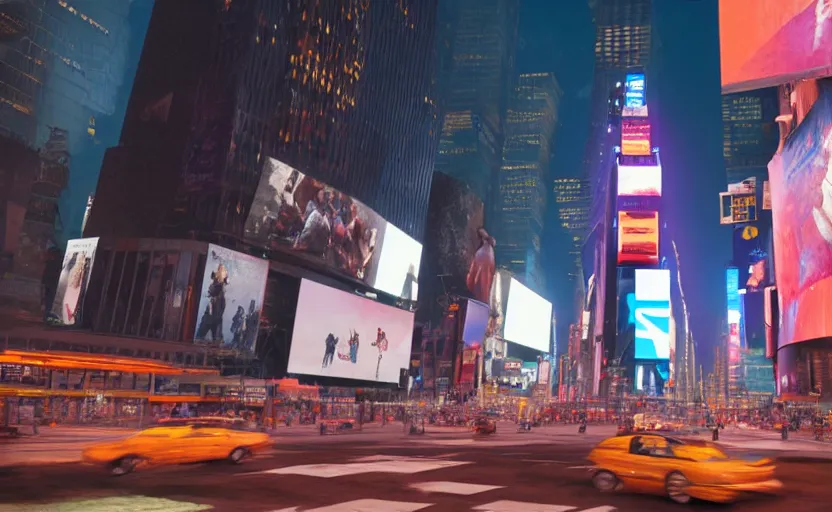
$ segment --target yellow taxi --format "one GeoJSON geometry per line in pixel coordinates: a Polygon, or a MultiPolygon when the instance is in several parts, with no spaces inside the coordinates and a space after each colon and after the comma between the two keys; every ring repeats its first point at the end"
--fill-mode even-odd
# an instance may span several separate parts
{"type": "Polygon", "coordinates": [[[148,428],[121,440],[93,444],[82,451],[83,462],[106,465],[112,475],[119,476],[131,473],[138,465],[167,465],[192,463],[226,459],[233,463],[238,464],[245,458],[272,445],[269,434],[235,429],[233,424],[218,421],[204,422],[174,423],[148,428]]]}
{"type": "Polygon", "coordinates": [[[782,483],[774,478],[775,464],[769,459],[749,461],[729,457],[714,443],[696,440],[688,441],[659,435],[645,434],[612,437],[599,443],[589,454],[589,459],[592,463],[593,484],[601,492],[624,490],[632,492],[667,496],[676,503],[685,504],[696,498],[706,501],[723,503],[735,501],[745,495],[757,493],[773,493],[782,487],[782,483]]]}

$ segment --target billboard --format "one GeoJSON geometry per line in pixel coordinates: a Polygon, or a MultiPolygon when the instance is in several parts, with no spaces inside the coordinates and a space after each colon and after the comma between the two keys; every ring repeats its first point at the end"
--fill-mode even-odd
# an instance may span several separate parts
{"type": "Polygon", "coordinates": [[[832,2],[828,0],[719,0],[719,17],[721,72],[723,93],[754,89],[782,84],[793,79],[829,75],[832,67],[832,53],[828,50],[832,42],[832,2]]]}
{"type": "Polygon", "coordinates": [[[654,265],[659,263],[659,227],[658,212],[632,212],[618,211],[618,255],[617,260],[619,265],[654,265]]]}
{"type": "Polygon", "coordinates": [[[638,197],[647,196],[661,196],[662,188],[661,166],[634,166],[618,165],[618,196],[634,196],[638,197]]]}
{"type": "Polygon", "coordinates": [[[738,267],[740,288],[744,288],[748,292],[760,292],[769,284],[769,259],[762,236],[758,227],[754,225],[746,225],[741,227],[735,227],[733,234],[733,246],[734,264],[738,267]]]}
{"type": "Polygon", "coordinates": [[[269,268],[268,260],[261,259],[209,243],[202,283],[202,294],[199,301],[198,311],[199,317],[194,342],[208,342],[225,348],[248,352],[254,352],[256,344],[269,268]]]}
{"type": "Polygon", "coordinates": [[[504,324],[503,339],[543,352],[548,353],[550,349],[552,309],[552,304],[515,279],[511,277],[509,288],[504,324]]]}
{"type": "Polygon", "coordinates": [[[466,347],[483,346],[485,338],[486,330],[488,326],[490,313],[489,306],[480,302],[472,300],[467,300],[463,330],[463,341],[466,347]]]}
{"type": "Polygon", "coordinates": [[[421,258],[421,245],[385,220],[366,205],[278,160],[267,157],[245,226],[245,237],[248,242],[271,249],[287,250],[328,266],[384,292],[411,300],[416,298],[417,289],[416,284],[421,258]],[[385,240],[390,241],[385,251],[385,240]]]}
{"type": "Polygon", "coordinates": [[[652,153],[650,126],[649,120],[638,118],[623,118],[621,125],[621,154],[627,156],[646,156],[652,153]]]}
{"type": "Polygon", "coordinates": [[[729,389],[733,389],[737,386],[739,375],[739,368],[741,345],[742,305],[738,287],[739,283],[739,272],[737,268],[729,266],[726,270],[727,322],[728,326],[728,342],[727,346],[728,358],[728,375],[729,389]]]}
{"type": "Polygon", "coordinates": [[[630,73],[626,75],[625,84],[625,99],[624,104],[625,108],[635,109],[639,109],[646,106],[646,98],[645,77],[644,73],[630,73]]]}
{"type": "Polygon", "coordinates": [[[55,298],[50,311],[49,318],[50,323],[69,326],[80,325],[83,320],[83,306],[90,275],[93,267],[99,238],[74,239],[68,241],[56,290],[55,298]]]}
{"type": "Polygon", "coordinates": [[[780,301],[781,328],[779,339],[779,347],[790,343],[832,336],[832,315],[827,314],[832,308],[832,157],[832,86],[825,82],[820,89],[820,97],[806,117],[786,141],[781,154],[775,156],[769,164],[769,176],[771,188],[776,283],[780,301]]]}
{"type": "Polygon", "coordinates": [[[757,215],[756,194],[733,194],[730,192],[720,192],[720,224],[727,224],[744,223],[756,221],[758,217],[757,215]]]}
{"type": "Polygon", "coordinates": [[[639,360],[669,360],[671,351],[670,328],[670,271],[666,269],[635,269],[635,292],[627,295],[628,305],[632,322],[635,328],[635,358],[639,360]]]}
{"type": "Polygon", "coordinates": [[[494,249],[496,242],[484,228],[484,207],[482,202],[467,185],[438,171],[433,177],[430,200],[427,214],[425,273],[431,279],[442,275],[441,284],[445,290],[440,288],[436,295],[445,291],[464,296],[470,296],[483,303],[490,304],[490,295],[496,268],[494,249]]]}
{"type": "Polygon", "coordinates": [[[382,304],[365,298],[304,279],[301,283],[288,363],[288,373],[344,378],[382,382],[398,382],[401,369],[409,367],[414,318],[411,312],[382,304]]]}

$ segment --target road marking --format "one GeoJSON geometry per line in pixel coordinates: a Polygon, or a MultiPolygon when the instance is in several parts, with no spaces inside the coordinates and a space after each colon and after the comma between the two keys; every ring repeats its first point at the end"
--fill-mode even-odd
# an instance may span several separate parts
{"type": "Polygon", "coordinates": [[[432,506],[432,503],[424,503],[402,502],[372,499],[362,499],[308,510],[305,512],[414,512],[432,506]]]}
{"type": "Polygon", "coordinates": [[[408,460],[433,460],[448,459],[460,455],[459,451],[454,453],[441,454],[436,456],[418,455],[409,456],[387,455],[373,455],[356,457],[351,460],[354,462],[372,462],[385,461],[408,460]]]}
{"type": "Polygon", "coordinates": [[[386,460],[373,462],[341,464],[317,464],[292,466],[262,471],[237,474],[241,475],[266,474],[289,475],[299,475],[323,478],[330,478],[368,473],[382,473],[411,474],[453,467],[467,464],[471,462],[440,460],[414,459],[407,459],[403,460],[386,460]]]}
{"type": "MultiPolygon", "coordinates": [[[[134,495],[129,495],[74,501],[54,502],[46,505],[42,504],[28,504],[12,505],[12,510],[24,512],[35,512],[45,510],[64,511],[62,512],[77,511],[102,512],[116,510],[126,510],[140,512],[146,512],[163,510],[174,512],[196,512],[209,510],[214,508],[213,506],[153,497],[134,495]]],[[[1,510],[10,510],[5,508],[1,510]]]]}
{"type": "Polygon", "coordinates": [[[565,469],[591,469],[595,467],[596,466],[590,465],[587,465],[583,466],[572,466],[565,469]]]}
{"type": "Polygon", "coordinates": [[[564,461],[555,460],[543,459],[521,459],[522,462],[544,463],[570,464],[574,462],[564,461]]]}
{"type": "Polygon", "coordinates": [[[618,509],[615,508],[617,507],[607,506],[600,506],[589,509],[586,509],[579,512],[612,512],[618,509]]]}
{"type": "Polygon", "coordinates": [[[575,510],[577,507],[571,506],[542,504],[538,503],[522,502],[506,500],[502,500],[471,508],[473,510],[488,512],[516,512],[520,511],[527,512],[566,512],[575,510]]]}
{"type": "Polygon", "coordinates": [[[497,489],[504,488],[504,486],[485,485],[445,481],[439,481],[435,482],[424,482],[411,484],[410,487],[424,492],[444,493],[449,494],[464,495],[468,496],[497,489]]]}

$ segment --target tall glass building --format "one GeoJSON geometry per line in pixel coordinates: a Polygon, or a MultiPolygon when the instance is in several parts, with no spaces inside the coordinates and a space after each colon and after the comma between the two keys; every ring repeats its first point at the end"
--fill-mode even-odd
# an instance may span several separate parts
{"type": "Polygon", "coordinates": [[[767,165],[777,148],[779,140],[779,129],[774,119],[779,114],[778,95],[777,87],[722,95],[723,147],[723,154],[726,167],[726,179],[728,184],[740,182],[749,177],[756,177],[760,187],[767,178],[767,165]]]}
{"type": "Polygon", "coordinates": [[[240,239],[263,166],[272,157],[363,202],[418,241],[422,239],[438,132],[438,114],[432,98],[433,47],[436,30],[436,1],[367,2],[362,0],[311,2],[305,0],[232,2],[217,0],[184,3],[176,0],[156,1],[119,145],[108,151],[87,230],[98,235],[208,238],[218,233],[240,239]]]}
{"type": "Polygon", "coordinates": [[[544,270],[541,259],[541,239],[547,206],[547,185],[549,181],[554,132],[557,125],[559,104],[563,93],[552,73],[532,73],[520,75],[510,100],[506,118],[506,125],[502,164],[499,173],[499,191],[494,231],[498,243],[496,247],[496,261],[498,266],[508,268],[529,287],[540,293],[544,291],[545,281],[544,270]]]}

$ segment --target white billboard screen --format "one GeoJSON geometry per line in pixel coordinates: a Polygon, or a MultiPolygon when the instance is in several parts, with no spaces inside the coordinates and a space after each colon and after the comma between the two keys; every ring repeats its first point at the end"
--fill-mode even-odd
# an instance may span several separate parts
{"type": "Polygon", "coordinates": [[[372,286],[377,289],[399,297],[411,300],[416,300],[418,295],[418,278],[421,259],[422,245],[392,224],[386,222],[380,259],[372,286]]]}
{"type": "Polygon", "coordinates": [[[383,382],[398,382],[401,368],[409,368],[414,317],[413,313],[386,305],[304,279],[301,284],[287,371],[291,373],[383,382]]]}
{"type": "Polygon", "coordinates": [[[550,342],[552,307],[551,303],[535,293],[512,277],[510,282],[504,330],[504,339],[542,352],[549,352],[550,342]]]}
{"type": "Polygon", "coordinates": [[[639,301],[670,301],[670,269],[635,269],[635,298],[639,301]]]}
{"type": "Polygon", "coordinates": [[[620,165],[618,168],[618,196],[631,196],[635,197],[650,196],[661,196],[662,192],[662,171],[660,166],[640,166],[620,165]]]}

